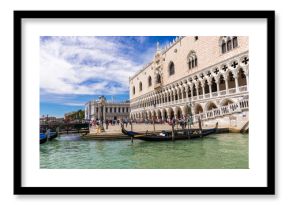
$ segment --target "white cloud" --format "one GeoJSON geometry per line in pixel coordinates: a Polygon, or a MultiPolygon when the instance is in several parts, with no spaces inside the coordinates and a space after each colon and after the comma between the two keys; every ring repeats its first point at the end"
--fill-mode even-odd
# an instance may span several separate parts
{"type": "MultiPolygon", "coordinates": [[[[92,37],[52,37],[48,39],[42,39],[40,49],[40,85],[42,93],[59,94],[76,94],[80,95],[109,94],[107,95],[125,93],[128,91],[128,77],[141,68],[141,65],[136,64],[133,59],[127,58],[122,55],[122,49],[124,45],[115,41],[110,41],[107,39],[92,37]]],[[[145,41],[141,37],[139,41],[145,41]]]]}

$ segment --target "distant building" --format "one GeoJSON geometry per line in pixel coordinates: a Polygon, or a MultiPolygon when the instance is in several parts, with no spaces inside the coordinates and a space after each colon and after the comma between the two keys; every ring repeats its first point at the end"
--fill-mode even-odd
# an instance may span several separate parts
{"type": "Polygon", "coordinates": [[[64,114],[64,120],[68,122],[69,121],[73,121],[78,120],[76,121],[83,120],[84,120],[84,110],[77,110],[79,111],[74,111],[67,113],[64,114]]]}
{"type": "Polygon", "coordinates": [[[49,124],[54,123],[62,123],[64,122],[64,118],[57,118],[53,116],[44,116],[40,117],[40,124],[44,124],[51,123],[49,124]]]}
{"type": "Polygon", "coordinates": [[[108,102],[104,96],[100,96],[98,100],[94,100],[90,101],[85,104],[85,119],[88,120],[119,120],[129,118],[130,110],[130,105],[129,101],[121,102],[108,102]]]}

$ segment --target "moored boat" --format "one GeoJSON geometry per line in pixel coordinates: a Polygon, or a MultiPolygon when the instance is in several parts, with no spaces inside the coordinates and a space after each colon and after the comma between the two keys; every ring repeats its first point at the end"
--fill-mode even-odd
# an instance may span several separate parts
{"type": "Polygon", "coordinates": [[[52,140],[58,136],[58,131],[52,132],[51,129],[47,129],[46,131],[43,129],[41,129],[40,134],[40,144],[42,144],[48,141],[48,140],[52,140]]]}
{"type": "Polygon", "coordinates": [[[58,136],[57,132],[50,132],[48,136],[48,139],[51,140],[57,137],[58,136]]]}
{"type": "Polygon", "coordinates": [[[211,134],[216,133],[217,128],[217,124],[216,127],[211,129],[201,129],[203,130],[197,129],[190,129],[178,130],[174,131],[174,135],[172,135],[172,132],[166,131],[162,131],[159,133],[150,133],[146,132],[145,134],[140,133],[131,131],[127,131],[122,125],[122,133],[135,139],[138,139],[146,141],[164,141],[177,140],[192,139],[197,138],[204,137],[211,134]]]}
{"type": "Polygon", "coordinates": [[[47,140],[47,135],[44,133],[40,133],[40,144],[42,144],[46,142],[47,140]]]}

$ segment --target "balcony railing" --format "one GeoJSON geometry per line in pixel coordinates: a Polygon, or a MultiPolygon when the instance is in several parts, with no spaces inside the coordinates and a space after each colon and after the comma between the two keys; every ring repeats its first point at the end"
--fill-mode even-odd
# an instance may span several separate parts
{"type": "Polygon", "coordinates": [[[226,90],[222,90],[221,92],[220,90],[220,95],[226,95],[226,90]]]}
{"type": "Polygon", "coordinates": [[[245,110],[248,110],[249,106],[248,99],[244,99],[246,100],[242,100],[236,103],[228,104],[230,105],[223,106],[219,108],[213,109],[204,113],[193,115],[193,120],[195,123],[198,122],[199,118],[202,120],[207,120],[222,116],[227,115],[234,113],[239,113],[245,110]]]}
{"type": "MultiPolygon", "coordinates": [[[[204,99],[211,98],[209,97],[215,98],[215,97],[227,95],[227,94],[226,90],[224,90],[217,92],[213,92],[211,96],[210,97],[210,93],[205,94],[204,96],[202,95],[185,98],[171,101],[169,102],[158,103],[155,107],[153,105],[145,107],[146,110],[150,110],[151,109],[164,107],[181,104],[187,104],[191,102],[195,101],[199,99],[204,99]]],[[[245,101],[242,101],[239,107],[243,110],[245,106],[247,109],[248,105],[246,103],[248,102],[246,98],[245,101]]],[[[246,92],[247,90],[247,86],[242,86],[238,88],[240,92],[246,92]]],[[[135,112],[144,111],[144,107],[139,107],[131,110],[135,112]]],[[[232,94],[236,93],[236,88],[232,88],[228,90],[228,94],[232,94]]],[[[226,108],[221,110],[222,113],[220,114],[226,114],[230,112],[231,111],[226,109],[226,108]]],[[[233,111],[234,111],[235,107],[234,107],[230,109],[233,111]]]]}
{"type": "Polygon", "coordinates": [[[218,96],[218,92],[213,92],[212,95],[212,97],[217,97],[218,96]]]}
{"type": "Polygon", "coordinates": [[[232,88],[227,91],[229,92],[227,93],[232,94],[236,92],[236,88],[232,88]]]}
{"type": "Polygon", "coordinates": [[[239,87],[239,91],[242,92],[248,91],[247,90],[247,85],[239,87]]]}

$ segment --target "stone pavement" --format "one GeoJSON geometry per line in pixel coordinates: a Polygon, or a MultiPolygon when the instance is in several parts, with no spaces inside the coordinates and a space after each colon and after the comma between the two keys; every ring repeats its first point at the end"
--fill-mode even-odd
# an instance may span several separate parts
{"type": "MultiPolygon", "coordinates": [[[[219,124],[218,128],[225,128],[240,129],[245,123],[245,121],[241,121],[237,122],[238,121],[232,121],[227,117],[225,118],[215,119],[207,121],[202,122],[202,128],[214,128],[217,121],[219,124]]],[[[105,132],[101,132],[101,133],[95,128],[97,127],[91,127],[90,132],[90,134],[95,135],[112,135],[116,134],[120,135],[121,133],[121,126],[116,124],[117,125],[109,125],[108,129],[107,130],[105,125],[104,123],[105,132]]],[[[132,128],[133,131],[139,132],[154,131],[153,124],[137,123],[133,123],[132,128]]],[[[170,130],[171,130],[171,126],[167,123],[162,123],[164,124],[155,124],[155,131],[170,130]]],[[[131,127],[129,123],[126,128],[125,124],[124,128],[131,131],[131,127]]],[[[196,123],[190,128],[198,128],[198,124],[196,123]]],[[[179,129],[181,128],[178,124],[176,127],[175,125],[175,129],[179,129]]]]}

